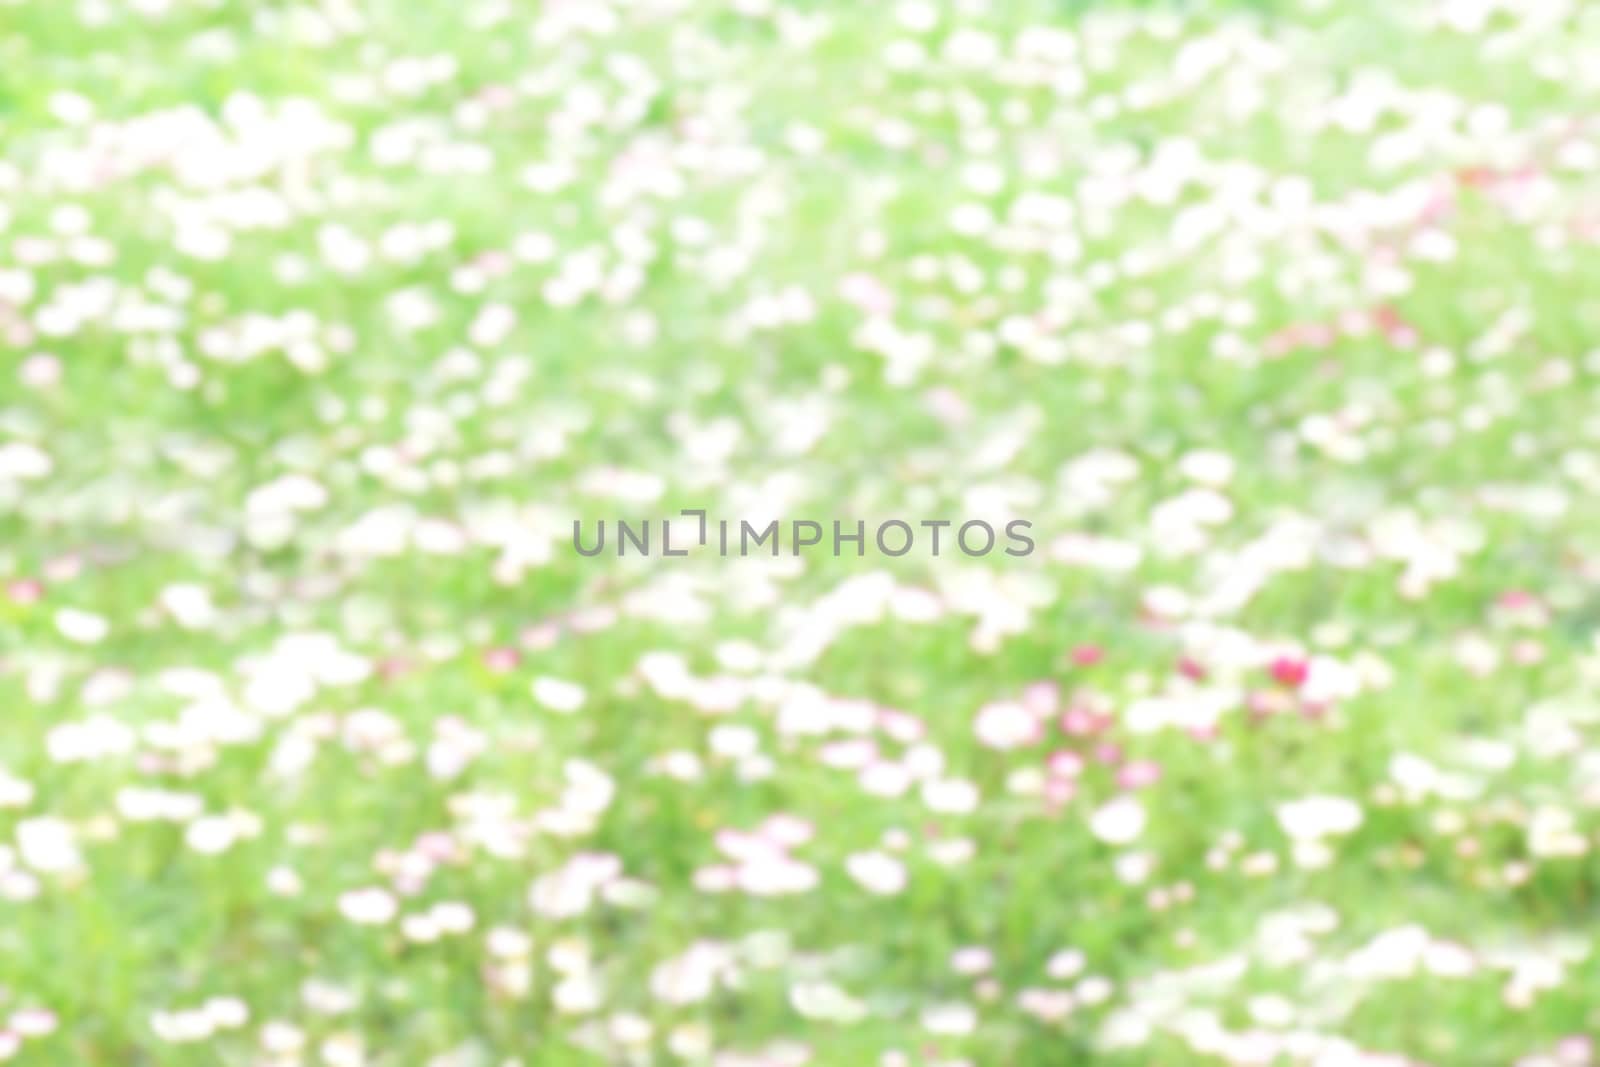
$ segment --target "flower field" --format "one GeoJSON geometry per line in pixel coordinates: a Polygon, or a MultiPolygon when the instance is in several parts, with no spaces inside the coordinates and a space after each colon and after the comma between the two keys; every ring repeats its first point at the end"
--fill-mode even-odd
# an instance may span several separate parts
{"type": "Polygon", "coordinates": [[[1206,4],[999,0],[0,0],[0,1060],[57,1067],[1076,1067],[1586,1067],[1600,1063],[1600,10],[1584,0],[1331,0],[1206,4]],[[576,552],[573,523],[680,521],[683,510],[784,531],[777,551],[576,552]],[[1031,551],[967,553],[950,540],[963,522],[1026,523],[1031,551]],[[917,530],[908,552],[881,551],[870,531],[897,520],[917,530]],[[796,519],[820,525],[816,550],[789,547],[796,519]],[[921,522],[952,523],[935,553],[921,522]]]}

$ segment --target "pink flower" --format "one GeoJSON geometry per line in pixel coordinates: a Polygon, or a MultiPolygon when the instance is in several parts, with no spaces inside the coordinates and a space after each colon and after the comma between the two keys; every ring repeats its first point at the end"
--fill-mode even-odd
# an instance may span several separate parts
{"type": "Polygon", "coordinates": [[[1104,651],[1100,646],[1093,644],[1083,644],[1072,649],[1070,657],[1073,664],[1079,666],[1091,666],[1101,661],[1104,657],[1104,651]]]}
{"type": "Polygon", "coordinates": [[[415,844],[415,851],[435,862],[442,863],[450,861],[458,855],[458,851],[455,840],[450,834],[438,831],[427,831],[418,837],[415,844]]]}
{"type": "Polygon", "coordinates": [[[1076,781],[1069,778],[1051,778],[1045,782],[1043,789],[1043,796],[1049,806],[1059,808],[1069,803],[1076,795],[1078,787],[1076,781]]]}
{"type": "Polygon", "coordinates": [[[388,657],[379,661],[376,670],[379,677],[386,681],[393,680],[402,676],[412,670],[412,664],[406,659],[402,657],[388,657]]]}
{"type": "Polygon", "coordinates": [[[18,579],[7,584],[6,591],[8,598],[14,603],[20,605],[27,605],[35,603],[44,597],[44,587],[42,583],[34,579],[18,579]]]}
{"type": "Polygon", "coordinates": [[[1061,729],[1066,733],[1073,736],[1087,736],[1101,731],[1109,725],[1109,720],[1085,708],[1075,707],[1067,711],[1060,720],[1061,729]]]}
{"type": "Polygon", "coordinates": [[[1373,313],[1374,321],[1386,339],[1400,347],[1409,347],[1418,341],[1418,334],[1415,328],[1403,318],[1395,308],[1386,304],[1378,307],[1373,313]]]}
{"type": "Polygon", "coordinates": [[[518,637],[524,649],[531,651],[540,651],[551,647],[556,644],[561,634],[561,624],[555,621],[547,621],[526,628],[518,637]]]}
{"type": "Polygon", "coordinates": [[[505,647],[497,647],[485,650],[482,656],[482,661],[485,667],[494,673],[504,673],[515,669],[521,657],[515,648],[505,647]]]}
{"type": "Polygon", "coordinates": [[[792,815],[779,813],[772,816],[764,821],[758,831],[761,837],[782,848],[792,848],[804,844],[814,836],[814,828],[810,822],[792,815]]]}
{"type": "Polygon", "coordinates": [[[1290,709],[1292,702],[1286,694],[1276,690],[1253,690],[1246,696],[1246,706],[1250,713],[1253,721],[1260,721],[1272,715],[1284,712],[1290,709]]]}
{"type": "Polygon", "coordinates": [[[1117,775],[1117,784],[1124,789],[1135,790],[1145,788],[1159,781],[1162,775],[1162,769],[1159,763],[1148,760],[1135,760],[1120,768],[1117,775]]]}
{"type": "Polygon", "coordinates": [[[901,710],[882,706],[877,712],[878,726],[893,739],[904,744],[910,744],[920,740],[926,732],[926,727],[917,717],[901,710]]]}
{"type": "Polygon", "coordinates": [[[1305,682],[1309,674],[1309,664],[1304,658],[1296,656],[1280,656],[1271,661],[1270,672],[1274,680],[1285,686],[1298,687],[1305,682]]]}
{"type": "Polygon", "coordinates": [[[1047,761],[1047,769],[1052,776],[1063,778],[1077,778],[1081,773],[1085,764],[1083,757],[1078,753],[1068,750],[1059,750],[1050,754],[1047,761]]]}
{"type": "Polygon", "coordinates": [[[510,106],[516,102],[516,91],[508,86],[500,84],[491,84],[483,87],[478,94],[478,99],[487,106],[494,109],[498,109],[510,106]]]}
{"type": "Polygon", "coordinates": [[[1585,1065],[1594,1061],[1594,1042],[1590,1037],[1579,1035],[1562,1038],[1556,1045],[1556,1055],[1561,1064],[1585,1065]]]}
{"type": "Polygon", "coordinates": [[[1030,684],[1024,688],[1022,695],[1022,703],[1031,712],[1041,717],[1052,715],[1057,709],[1059,701],[1059,687],[1054,681],[1038,681],[1030,684]]]}

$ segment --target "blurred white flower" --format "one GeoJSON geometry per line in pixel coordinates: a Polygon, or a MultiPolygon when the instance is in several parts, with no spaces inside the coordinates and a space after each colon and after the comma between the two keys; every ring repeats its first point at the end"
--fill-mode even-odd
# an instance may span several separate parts
{"type": "Polygon", "coordinates": [[[853,854],[846,859],[846,869],[852,879],[868,891],[878,895],[896,895],[904,889],[908,880],[904,863],[883,852],[874,850],[853,854]]]}
{"type": "Polygon", "coordinates": [[[1296,840],[1316,840],[1324,837],[1351,833],[1361,825],[1363,818],[1361,806],[1348,798],[1325,795],[1315,795],[1279,805],[1276,818],[1286,834],[1296,840]]]}
{"type": "Polygon", "coordinates": [[[1090,830],[1098,838],[1107,844],[1118,845],[1126,844],[1138,838],[1145,828],[1147,818],[1142,804],[1132,796],[1119,796],[1096,810],[1090,817],[1090,830]]]}
{"type": "Polygon", "coordinates": [[[29,868],[42,874],[52,874],[73,871],[82,867],[83,861],[77,845],[77,837],[72,827],[65,821],[52,815],[21,820],[17,823],[14,831],[17,848],[23,863],[29,868]]]}
{"type": "Polygon", "coordinates": [[[352,922],[365,925],[382,925],[392,920],[398,912],[398,903],[392,894],[382,888],[373,887],[344,892],[338,899],[339,912],[352,922]]]}
{"type": "Polygon", "coordinates": [[[1043,735],[1040,722],[1023,704],[1012,702],[1001,702],[987,705],[979,709],[974,724],[974,732],[980,742],[988,747],[1001,750],[1012,749],[1035,742],[1043,735]]]}

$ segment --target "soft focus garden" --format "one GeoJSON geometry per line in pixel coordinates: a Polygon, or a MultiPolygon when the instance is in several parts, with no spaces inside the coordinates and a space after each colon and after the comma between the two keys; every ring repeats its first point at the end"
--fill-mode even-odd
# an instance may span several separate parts
{"type": "Polygon", "coordinates": [[[1600,1063],[1600,10],[1585,0],[1349,0],[1208,4],[1013,0],[0,0],[0,1059],[52,1067],[1180,1067],[1585,1067],[1600,1063]],[[1033,551],[1006,553],[856,550],[580,554],[573,523],[658,522],[689,510],[748,523],[1028,522],[1033,551]]]}

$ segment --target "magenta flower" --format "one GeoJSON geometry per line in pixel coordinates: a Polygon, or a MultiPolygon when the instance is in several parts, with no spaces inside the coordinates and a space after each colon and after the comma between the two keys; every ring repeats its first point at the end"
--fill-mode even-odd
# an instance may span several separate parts
{"type": "Polygon", "coordinates": [[[1303,657],[1285,655],[1275,658],[1271,663],[1270,672],[1275,681],[1286,686],[1297,688],[1303,684],[1309,675],[1309,664],[1303,657]]]}

